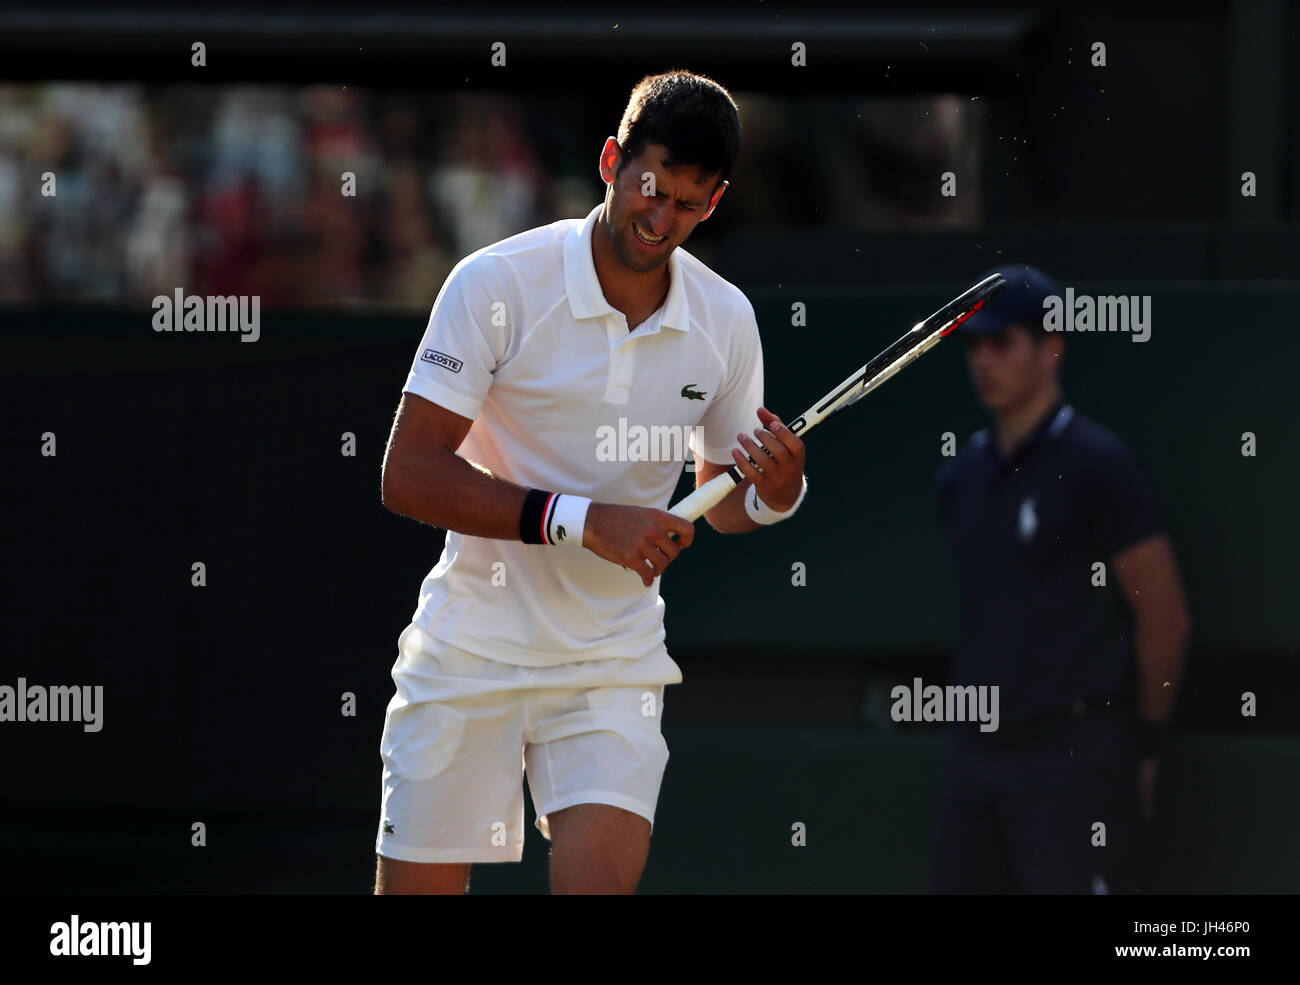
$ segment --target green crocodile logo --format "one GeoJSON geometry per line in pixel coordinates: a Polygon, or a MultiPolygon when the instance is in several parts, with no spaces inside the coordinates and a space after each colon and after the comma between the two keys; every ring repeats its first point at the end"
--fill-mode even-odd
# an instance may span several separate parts
{"type": "Polygon", "coordinates": [[[691,389],[699,384],[688,384],[682,387],[680,394],[685,399],[704,400],[707,392],[691,389]]]}

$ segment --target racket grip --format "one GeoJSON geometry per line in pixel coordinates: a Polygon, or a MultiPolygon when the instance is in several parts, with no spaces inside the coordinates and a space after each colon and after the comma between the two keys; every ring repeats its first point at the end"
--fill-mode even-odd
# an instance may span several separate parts
{"type": "Polygon", "coordinates": [[[669,509],[669,513],[692,522],[721,502],[739,483],[727,472],[723,472],[701,486],[669,509]]]}

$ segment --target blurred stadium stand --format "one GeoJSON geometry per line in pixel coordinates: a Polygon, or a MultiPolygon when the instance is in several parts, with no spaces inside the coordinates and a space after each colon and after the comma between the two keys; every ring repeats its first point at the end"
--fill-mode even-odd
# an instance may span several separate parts
{"type": "Polygon", "coordinates": [[[364,14],[321,13],[225,4],[170,12],[139,3],[106,9],[0,11],[0,52],[9,82],[0,99],[0,301],[141,302],[182,277],[197,291],[260,291],[265,306],[426,307],[446,271],[462,254],[519,229],[584,212],[599,191],[593,159],[639,72],[700,59],[740,96],[746,127],[746,147],[724,207],[691,244],[738,282],[932,283],[955,248],[1033,254],[1064,277],[1123,279],[1289,278],[1297,250],[1295,156],[1296,81],[1286,76],[1281,45],[1245,45],[1262,14],[1236,14],[1247,5],[1195,4],[1148,22],[1140,4],[1082,14],[1067,6],[1014,13],[804,16],[788,19],[710,12],[601,25],[577,16],[537,22],[507,5],[479,18],[368,7],[364,14]],[[806,70],[773,71],[790,37],[808,42],[813,55],[806,70]],[[54,200],[18,194],[53,168],[62,191],[54,200]],[[1083,38],[1110,39],[1106,69],[1090,67],[1083,38]],[[1242,203],[1235,171],[1247,167],[1258,173],[1259,196],[1242,203]],[[1182,71],[1151,71],[1150,47],[1163,44],[1182,71]],[[509,42],[507,66],[484,72],[492,38],[509,42]],[[198,38],[211,48],[208,67],[191,68],[187,45],[198,38]],[[956,199],[937,196],[938,176],[949,169],[960,177],[956,199]],[[359,176],[355,202],[337,194],[342,171],[359,176]],[[340,81],[309,83],[324,63],[340,81]]]}

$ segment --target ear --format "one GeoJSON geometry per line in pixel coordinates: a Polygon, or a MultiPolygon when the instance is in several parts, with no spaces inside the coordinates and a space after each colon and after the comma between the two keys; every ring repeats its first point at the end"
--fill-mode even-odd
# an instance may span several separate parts
{"type": "Polygon", "coordinates": [[[602,179],[607,185],[612,185],[615,179],[616,172],[622,156],[622,150],[616,138],[609,136],[606,141],[601,151],[598,166],[599,172],[602,179]]]}
{"type": "Polygon", "coordinates": [[[729,184],[729,181],[723,181],[711,198],[709,204],[708,208],[700,220],[701,222],[707,219],[712,213],[729,184]]]}

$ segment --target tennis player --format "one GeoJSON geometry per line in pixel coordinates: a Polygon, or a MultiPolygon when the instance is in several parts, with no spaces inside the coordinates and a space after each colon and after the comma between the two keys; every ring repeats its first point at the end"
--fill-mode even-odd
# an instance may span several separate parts
{"type": "Polygon", "coordinates": [[[550,882],[553,893],[632,893],[645,865],[668,750],[661,733],[664,687],[682,680],[667,650],[658,578],[692,541],[693,525],[666,512],[689,446],[695,455],[697,485],[737,464],[747,479],[705,517],[721,533],[742,533],[790,517],[804,497],[804,444],[762,405],[762,354],[753,308],[740,291],[679,247],[718,205],[740,148],[738,107],[723,86],[688,71],[644,78],[632,92],[616,137],[607,139],[598,159],[606,197],[586,216],[525,231],[467,256],[453,269],[434,304],[399,404],[383,468],[383,501],[388,510],[448,531],[442,556],[424,581],[412,620],[401,635],[381,746],[383,765],[376,893],[466,893],[472,863],[520,861],[525,837],[522,778],[526,773],[540,832],[551,843],[550,882]],[[642,439],[676,434],[682,446],[642,439]]]}

